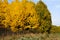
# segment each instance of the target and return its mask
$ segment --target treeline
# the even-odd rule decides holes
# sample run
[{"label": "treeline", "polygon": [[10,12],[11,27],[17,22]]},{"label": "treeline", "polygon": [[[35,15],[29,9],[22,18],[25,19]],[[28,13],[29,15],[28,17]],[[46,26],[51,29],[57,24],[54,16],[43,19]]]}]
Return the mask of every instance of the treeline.
[{"label": "treeline", "polygon": [[46,5],[41,1],[39,1],[36,5],[34,2],[26,0],[19,1],[17,0],[13,1],[10,3],[8,3],[8,0],[3,0],[5,1],[0,0],[0,29],[3,28],[9,29],[10,30],[14,32],[28,30],[26,31],[30,30],[28,31],[33,31],[33,29],[36,33],[36,31],[41,32],[41,33],[46,32],[50,33],[51,27],[52,29],[51,22],[52,24],[51,19],[51,15]]},{"label": "treeline", "polygon": [[58,26],[52,25],[51,32],[52,33],[60,33],[60,26]]}]

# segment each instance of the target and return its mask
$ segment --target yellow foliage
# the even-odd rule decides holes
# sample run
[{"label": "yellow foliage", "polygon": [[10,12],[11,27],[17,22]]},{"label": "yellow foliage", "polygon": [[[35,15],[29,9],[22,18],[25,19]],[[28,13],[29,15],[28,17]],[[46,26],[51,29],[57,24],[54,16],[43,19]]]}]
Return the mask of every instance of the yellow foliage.
[{"label": "yellow foliage", "polygon": [[[42,25],[43,28],[43,25],[44,25],[44,29],[47,23],[49,23],[48,21],[46,22],[46,20],[44,20],[45,17],[48,17],[49,19],[48,20],[50,19],[50,15],[48,15],[49,12],[46,12],[48,10],[44,9],[45,8],[44,5],[41,4],[38,4],[38,6],[41,5],[40,7],[41,7],[39,12],[42,14],[38,15],[38,13],[35,8],[36,5],[33,2],[29,2],[28,0],[23,0],[20,2],[18,0],[16,0],[12,2],[9,5],[8,0],[5,0],[1,3],[1,0],[0,3],[2,4],[0,5],[0,15],[1,17],[0,18],[1,24],[3,24],[5,28],[10,28],[13,32],[20,31],[20,30],[24,30],[28,28],[30,29],[36,29]],[[41,17],[41,25],[40,25],[39,21]],[[38,7],[37,8],[38,9]],[[40,17],[40,16],[42,16]],[[44,8],[43,8],[44,7]],[[48,15],[48,16],[47,15]]]},{"label": "yellow foliage", "polygon": [[[1,13],[2,11],[1,15],[4,15],[5,18],[2,22],[3,25],[4,23],[5,27],[5,28],[10,27],[11,30],[15,32],[19,30],[23,30],[27,28],[33,28],[37,28],[39,24],[38,21],[38,17],[36,13],[36,11],[34,7],[35,6],[34,3],[30,2],[26,1],[28,0],[23,0],[20,2],[17,0],[13,1],[10,5],[8,2],[8,0],[4,0],[4,2],[2,4]],[[3,9],[4,9],[4,10],[3,11]],[[33,27],[31,27],[31,26],[32,26]]]}]

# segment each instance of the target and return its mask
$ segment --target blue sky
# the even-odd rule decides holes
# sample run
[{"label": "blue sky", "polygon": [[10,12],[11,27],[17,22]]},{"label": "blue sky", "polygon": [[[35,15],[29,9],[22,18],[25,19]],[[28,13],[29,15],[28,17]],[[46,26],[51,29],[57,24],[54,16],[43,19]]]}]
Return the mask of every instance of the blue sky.
[{"label": "blue sky", "polygon": [[47,6],[51,14],[52,20],[52,24],[55,25],[60,26],[60,0],[43,0]]},{"label": "blue sky", "polygon": [[[50,11],[52,19],[52,24],[55,25],[60,26],[60,0],[42,0],[47,6],[49,11]],[[33,0],[34,2],[38,2],[38,0]],[[8,1],[10,2],[11,0]]]}]

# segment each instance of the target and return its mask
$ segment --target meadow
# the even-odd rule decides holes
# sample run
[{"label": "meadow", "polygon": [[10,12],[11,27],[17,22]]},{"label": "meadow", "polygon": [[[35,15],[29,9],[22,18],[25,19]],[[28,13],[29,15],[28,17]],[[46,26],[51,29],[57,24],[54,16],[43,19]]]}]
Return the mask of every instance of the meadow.
[{"label": "meadow", "polygon": [[0,37],[0,40],[60,40],[60,33],[50,33],[52,34],[42,33],[44,34],[38,33],[39,34],[35,33],[36,34],[32,33],[29,33],[25,34],[19,34],[21,35],[17,34],[16,36],[16,34],[4,36]]}]

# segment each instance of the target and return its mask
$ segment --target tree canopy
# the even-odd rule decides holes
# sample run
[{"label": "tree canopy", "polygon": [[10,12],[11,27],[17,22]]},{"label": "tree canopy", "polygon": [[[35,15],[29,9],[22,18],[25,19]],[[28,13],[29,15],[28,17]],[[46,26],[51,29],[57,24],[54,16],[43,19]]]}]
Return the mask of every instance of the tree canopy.
[{"label": "tree canopy", "polygon": [[26,0],[22,0],[20,3],[18,0],[13,1],[10,5],[8,2],[8,0],[3,0],[5,1],[0,1],[0,5],[1,3],[0,8],[0,25],[4,25],[5,26],[0,26],[1,29],[1,27],[8,28],[9,28],[14,32],[22,30],[24,30],[29,29],[27,30],[32,29],[39,29],[41,33],[42,32],[45,32],[50,30],[51,26],[51,15],[49,11],[48,10],[47,6],[41,1],[39,1],[36,5],[34,2]]}]

